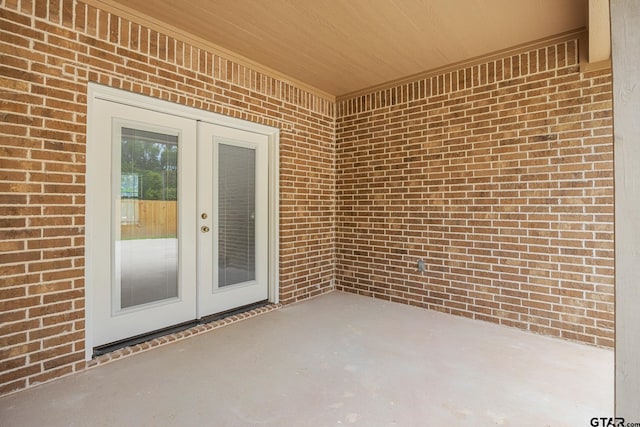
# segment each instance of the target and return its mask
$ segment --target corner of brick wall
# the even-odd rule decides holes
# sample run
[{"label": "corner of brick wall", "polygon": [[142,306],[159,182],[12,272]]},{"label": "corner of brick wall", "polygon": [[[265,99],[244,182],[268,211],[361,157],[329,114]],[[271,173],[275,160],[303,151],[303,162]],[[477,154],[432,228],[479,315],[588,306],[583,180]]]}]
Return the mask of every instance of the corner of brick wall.
[{"label": "corner of brick wall", "polygon": [[[344,290],[605,347],[613,347],[614,328],[613,159],[611,69],[581,74],[578,62],[578,40],[569,40],[340,101],[337,106],[337,289]],[[417,272],[417,260],[425,260],[426,273]]]}]

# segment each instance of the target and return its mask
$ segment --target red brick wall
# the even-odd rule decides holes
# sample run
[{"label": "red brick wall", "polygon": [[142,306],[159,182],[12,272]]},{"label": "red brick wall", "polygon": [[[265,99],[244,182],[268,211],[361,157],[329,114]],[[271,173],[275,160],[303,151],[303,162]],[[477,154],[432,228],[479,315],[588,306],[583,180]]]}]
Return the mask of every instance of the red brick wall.
[{"label": "red brick wall", "polygon": [[281,202],[281,301],[287,304],[334,288],[335,210],[334,103],[295,86],[260,73],[212,53],[73,0],[0,0],[0,164],[0,381],[0,394],[83,369],[85,327],[84,312],[84,248],[85,158],[87,85],[90,81],[279,128],[281,132],[280,170]]},{"label": "red brick wall", "polygon": [[[581,74],[578,64],[578,40],[571,40],[344,100],[337,102],[337,255],[336,288],[348,291],[603,346],[613,346],[613,291],[614,285],[612,115],[611,70]],[[426,273],[416,272],[419,258],[426,262]]]},{"label": "red brick wall", "polygon": [[[289,303],[324,292],[336,288],[610,347],[613,339],[613,200],[610,72],[579,73],[576,40],[458,70],[336,103],[207,51],[73,0],[0,0],[0,300],[0,394],[84,369],[84,197],[87,85],[90,81],[280,128],[280,153],[280,282],[282,302]],[[416,273],[416,260],[425,259],[427,273]]]}]

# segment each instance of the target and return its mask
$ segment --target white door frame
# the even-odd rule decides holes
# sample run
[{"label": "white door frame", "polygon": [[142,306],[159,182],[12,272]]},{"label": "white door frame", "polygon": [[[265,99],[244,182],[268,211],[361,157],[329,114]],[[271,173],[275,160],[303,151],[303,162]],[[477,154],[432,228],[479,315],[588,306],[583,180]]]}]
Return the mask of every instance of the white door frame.
[{"label": "white door frame", "polygon": [[[90,280],[93,267],[91,238],[91,229],[96,226],[95,221],[96,214],[93,210],[94,200],[98,195],[90,190],[104,178],[94,173],[91,164],[97,160],[95,146],[97,117],[93,106],[94,100],[98,99],[163,113],[213,124],[258,133],[268,137],[269,177],[269,201],[268,205],[269,229],[268,269],[269,283],[269,302],[278,304],[279,300],[279,129],[272,127],[197,109],[93,83],[88,84],[87,112],[86,175],[86,190],[85,262],[85,360],[91,360],[93,353],[93,315],[92,311],[93,285]],[[198,218],[194,218],[194,228]]]}]

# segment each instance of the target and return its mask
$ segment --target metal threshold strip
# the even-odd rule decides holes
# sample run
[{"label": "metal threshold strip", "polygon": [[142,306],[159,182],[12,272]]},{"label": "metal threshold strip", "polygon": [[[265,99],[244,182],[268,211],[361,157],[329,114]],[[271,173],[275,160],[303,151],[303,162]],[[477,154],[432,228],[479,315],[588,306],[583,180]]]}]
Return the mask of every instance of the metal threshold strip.
[{"label": "metal threshold strip", "polygon": [[219,313],[165,328],[160,329],[118,341],[99,346],[93,348],[92,359],[122,348],[139,344],[168,335],[180,332],[198,325],[211,323],[221,319],[253,310],[270,304],[268,300],[264,300]]}]

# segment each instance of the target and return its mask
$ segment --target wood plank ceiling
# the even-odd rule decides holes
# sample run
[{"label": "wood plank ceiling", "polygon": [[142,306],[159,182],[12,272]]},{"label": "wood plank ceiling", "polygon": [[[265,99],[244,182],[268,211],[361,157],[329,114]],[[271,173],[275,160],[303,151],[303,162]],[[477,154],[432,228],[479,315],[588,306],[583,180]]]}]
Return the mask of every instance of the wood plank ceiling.
[{"label": "wood plank ceiling", "polygon": [[587,23],[587,0],[193,0],[186,2],[171,0],[95,0],[90,2],[104,5],[132,16],[145,17],[161,26],[197,37],[334,96],[343,95],[415,74],[585,27]]}]

